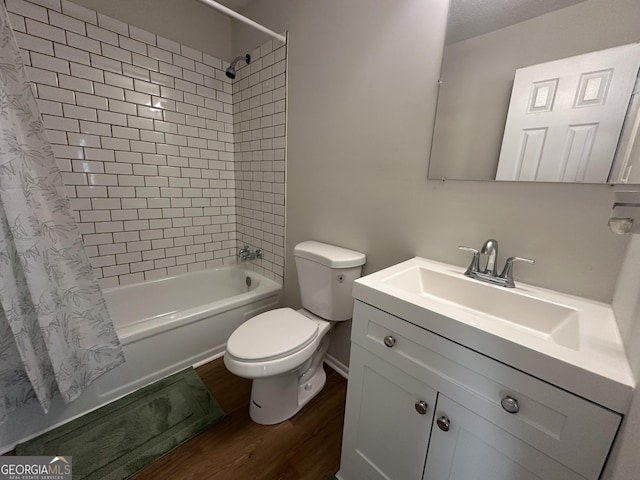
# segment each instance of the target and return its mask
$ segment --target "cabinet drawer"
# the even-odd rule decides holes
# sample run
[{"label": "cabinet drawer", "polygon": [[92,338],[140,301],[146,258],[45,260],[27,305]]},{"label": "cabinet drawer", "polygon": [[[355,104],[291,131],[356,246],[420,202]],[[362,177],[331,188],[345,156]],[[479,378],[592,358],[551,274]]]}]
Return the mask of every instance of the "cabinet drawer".
[{"label": "cabinet drawer", "polygon": [[[531,376],[364,303],[356,301],[352,331],[352,341],[412,376],[421,380],[453,400],[587,478],[598,479],[621,419],[620,415]],[[507,396],[515,400],[519,409],[517,413],[508,413],[500,403]]]}]

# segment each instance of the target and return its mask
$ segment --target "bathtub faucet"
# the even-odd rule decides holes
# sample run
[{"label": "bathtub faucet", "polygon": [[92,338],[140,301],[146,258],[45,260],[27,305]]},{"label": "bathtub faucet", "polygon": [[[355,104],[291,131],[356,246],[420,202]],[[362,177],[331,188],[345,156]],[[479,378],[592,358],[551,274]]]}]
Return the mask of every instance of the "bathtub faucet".
[{"label": "bathtub faucet", "polygon": [[263,255],[261,249],[257,249],[252,252],[250,246],[246,245],[240,249],[238,255],[241,261],[253,260],[257,258],[261,259]]}]

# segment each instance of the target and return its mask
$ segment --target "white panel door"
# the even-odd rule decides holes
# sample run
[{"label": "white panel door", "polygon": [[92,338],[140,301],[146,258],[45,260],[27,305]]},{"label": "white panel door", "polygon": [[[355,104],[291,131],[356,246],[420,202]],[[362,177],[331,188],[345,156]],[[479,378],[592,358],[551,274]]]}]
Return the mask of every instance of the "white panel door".
[{"label": "white panel door", "polygon": [[[585,480],[581,476],[480,416],[439,393],[429,449],[423,480]],[[438,418],[447,418],[449,427],[447,431],[442,430],[438,424]]]},{"label": "white panel door", "polygon": [[598,183],[607,182],[623,124],[640,66],[640,44],[632,44],[523,68],[516,71],[497,172],[496,180],[588,182]]},{"label": "white panel door", "polygon": [[[352,343],[347,400],[340,471],[338,476],[345,480],[421,480],[423,472],[437,392],[421,382]],[[421,410],[419,402],[424,402],[425,410]]]}]

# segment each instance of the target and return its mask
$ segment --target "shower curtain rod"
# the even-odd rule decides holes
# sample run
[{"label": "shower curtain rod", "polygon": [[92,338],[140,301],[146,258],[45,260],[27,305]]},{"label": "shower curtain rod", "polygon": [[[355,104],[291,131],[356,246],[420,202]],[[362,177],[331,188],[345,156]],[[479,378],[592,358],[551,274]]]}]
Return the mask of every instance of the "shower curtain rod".
[{"label": "shower curtain rod", "polygon": [[283,43],[286,43],[286,37],[273,31],[254,21],[221,4],[213,0],[199,0],[203,3],[220,11],[225,14],[269,35]]}]

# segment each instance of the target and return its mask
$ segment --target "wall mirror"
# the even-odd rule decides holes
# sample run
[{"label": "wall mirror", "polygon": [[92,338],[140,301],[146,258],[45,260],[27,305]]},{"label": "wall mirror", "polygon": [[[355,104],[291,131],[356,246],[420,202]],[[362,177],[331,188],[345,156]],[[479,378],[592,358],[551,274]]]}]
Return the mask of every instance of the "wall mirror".
[{"label": "wall mirror", "polygon": [[637,80],[640,57],[640,3],[636,0],[452,0],[450,9],[429,172],[429,179],[535,181],[575,183],[623,183],[640,184],[640,121],[640,89]]}]

